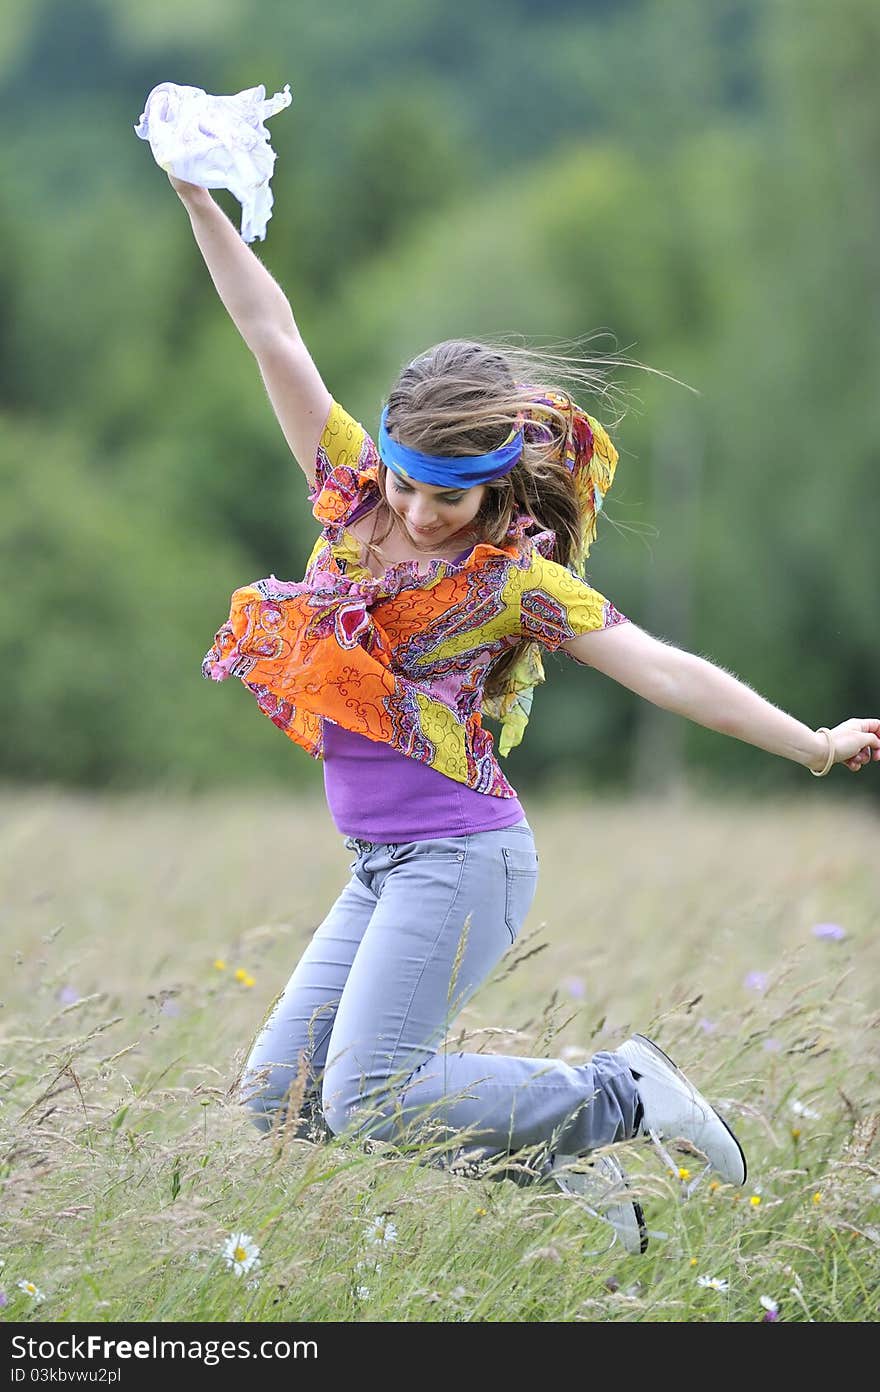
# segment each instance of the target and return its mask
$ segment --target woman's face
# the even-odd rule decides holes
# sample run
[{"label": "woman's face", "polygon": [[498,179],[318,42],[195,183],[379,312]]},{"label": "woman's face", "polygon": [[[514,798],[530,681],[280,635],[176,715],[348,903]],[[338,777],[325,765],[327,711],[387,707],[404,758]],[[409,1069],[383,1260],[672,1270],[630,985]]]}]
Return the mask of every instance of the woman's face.
[{"label": "woman's face", "polygon": [[486,490],[484,484],[464,489],[442,488],[399,477],[390,470],[385,470],[385,496],[390,508],[402,524],[408,537],[422,548],[439,547],[459,533],[465,532],[474,521],[481,506]]}]

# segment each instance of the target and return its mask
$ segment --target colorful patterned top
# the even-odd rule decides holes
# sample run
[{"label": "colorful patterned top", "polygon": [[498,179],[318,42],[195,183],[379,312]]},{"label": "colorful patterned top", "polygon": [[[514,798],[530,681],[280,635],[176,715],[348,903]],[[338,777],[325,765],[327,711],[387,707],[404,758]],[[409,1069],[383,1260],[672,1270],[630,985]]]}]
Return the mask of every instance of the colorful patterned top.
[{"label": "colorful patterned top", "polygon": [[[514,521],[502,548],[480,542],[459,563],[435,558],[421,574],[416,561],[394,564],[377,579],[360,563],[360,544],[346,526],[380,500],[377,447],[361,426],[334,402],[319,444],[312,512],[323,526],[300,583],[281,581],[272,576],[234,591],[229,616],[203,661],[203,675],[218,680],[237,675],[255,697],[260,708],[288,737],[317,759],[323,754],[323,719],[391,746],[477,791],[499,797],[516,796],[495,758],[492,735],[482,725],[483,712],[513,720],[506,747],[518,741],[527,716],[517,698],[543,675],[535,651],[501,700],[483,701],[483,685],[492,662],[524,637],[551,651],[575,636],[625,621],[611,603],[572,572],[548,558],[555,538],[524,515]],[[593,479],[590,489],[598,509],[603,491]],[[577,455],[585,475],[590,465],[582,448]],[[603,468],[609,486],[608,449],[613,449],[607,441]]]}]

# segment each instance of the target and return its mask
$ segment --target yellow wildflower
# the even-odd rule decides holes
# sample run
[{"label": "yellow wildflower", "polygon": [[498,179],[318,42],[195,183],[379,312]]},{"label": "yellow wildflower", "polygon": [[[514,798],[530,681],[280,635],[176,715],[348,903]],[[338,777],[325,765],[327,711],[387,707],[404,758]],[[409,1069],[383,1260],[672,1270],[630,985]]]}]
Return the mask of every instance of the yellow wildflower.
[{"label": "yellow wildflower", "polygon": [[227,964],[225,960],[221,958],[216,958],[213,963],[214,968],[220,971],[226,970]]}]

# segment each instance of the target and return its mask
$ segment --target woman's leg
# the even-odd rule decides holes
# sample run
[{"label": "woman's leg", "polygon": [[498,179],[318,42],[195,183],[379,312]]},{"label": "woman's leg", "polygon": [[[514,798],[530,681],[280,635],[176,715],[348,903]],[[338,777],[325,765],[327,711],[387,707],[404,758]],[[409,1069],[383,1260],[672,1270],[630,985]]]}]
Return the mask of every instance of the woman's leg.
[{"label": "woman's leg", "polygon": [[241,1094],[259,1127],[267,1131],[293,1100],[301,1120],[297,1134],[318,1138],[323,1127],[320,1106],[321,1079],[336,1013],[356,953],[376,904],[375,896],[354,876],[313,936],[286,987],[272,1007],[253,1044],[242,1078]]},{"label": "woman's leg", "polygon": [[524,825],[457,838],[368,848],[358,856],[357,875],[374,896],[375,907],[348,975],[329,1041],[323,1084],[323,1111],[332,1132],[358,1132],[396,1141],[412,1121],[429,1122],[443,1135],[465,1133],[469,1144],[499,1154],[549,1142],[570,1153],[583,1153],[630,1136],[635,1128],[637,1099],[634,1079],[624,1060],[611,1053],[598,1053],[584,1066],[572,1067],[562,1061],[459,1052],[437,1053],[438,1045],[457,1014],[513,943],[531,904],[538,872],[531,829]]}]

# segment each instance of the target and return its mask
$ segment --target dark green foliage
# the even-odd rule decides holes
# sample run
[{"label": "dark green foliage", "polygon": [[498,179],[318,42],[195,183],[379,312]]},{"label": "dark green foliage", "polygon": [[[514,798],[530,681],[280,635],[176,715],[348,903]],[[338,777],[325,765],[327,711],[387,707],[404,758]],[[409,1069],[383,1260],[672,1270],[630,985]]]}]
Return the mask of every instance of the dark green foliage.
[{"label": "dark green foliage", "polygon": [[[194,5],[18,0],[0,30],[4,140],[0,155],[0,440],[0,652],[3,658],[1,777],[96,785],[314,779],[318,771],[264,719],[238,683],[209,687],[198,666],[236,586],[264,574],[298,575],[315,533],[300,474],[287,452],[252,360],[218,302],[178,202],[133,129],[150,87],[166,79],[228,92],[263,81],[269,93],[290,82],[295,103],[273,121],[275,210],[259,255],[285,289],[330,390],[374,429],[383,392],[406,357],[447,335],[517,333],[555,340],[609,328],[620,348],[698,389],[629,371],[620,379],[636,398],[617,433],[622,462],[592,561],[592,582],[644,627],[715,659],[809,724],[872,713],[880,676],[873,612],[880,513],[874,469],[880,412],[876,378],[880,331],[877,62],[880,20],[872,0],[844,0],[836,7],[752,1],[630,0],[624,4],[335,4],[320,8],[270,0],[255,13],[243,0]],[[514,781],[648,779],[654,727],[642,702],[560,659],[550,661],[527,741],[509,760]],[[674,755],[723,778],[804,785],[803,773],[700,730],[686,729]],[[236,221],[237,203],[217,197]]]}]

